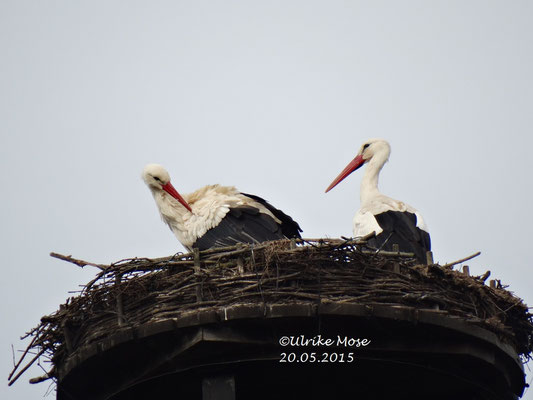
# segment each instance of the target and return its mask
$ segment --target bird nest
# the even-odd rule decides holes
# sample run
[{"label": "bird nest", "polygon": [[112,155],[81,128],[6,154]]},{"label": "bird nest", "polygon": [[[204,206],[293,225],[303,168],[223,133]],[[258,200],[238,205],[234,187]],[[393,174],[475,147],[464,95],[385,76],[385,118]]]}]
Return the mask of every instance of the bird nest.
[{"label": "bird nest", "polygon": [[[308,240],[293,239],[201,251],[156,259],[139,258],[123,260],[110,265],[99,265],[55,254],[51,254],[81,266],[90,265],[101,268],[96,278],[89,282],[77,296],[70,298],[55,313],[42,317],[40,324],[26,335],[31,342],[9,377],[12,383],[36,360],[42,357],[49,359],[55,367],[61,365],[78,349],[96,342],[120,330],[179,317],[190,313],[238,304],[284,304],[304,301],[322,303],[331,301],[367,305],[409,306],[419,309],[438,309],[494,332],[505,342],[513,346],[517,353],[527,359],[533,349],[533,317],[522,300],[508,291],[497,281],[492,281],[490,286],[484,285],[488,274],[476,277],[453,269],[454,263],[442,266],[436,264],[420,265],[411,254],[396,252],[379,252],[366,248],[363,243],[350,240],[330,239]],[[36,382],[55,377],[56,368],[48,373],[31,381]],[[24,363],[29,354],[34,358]]]}]

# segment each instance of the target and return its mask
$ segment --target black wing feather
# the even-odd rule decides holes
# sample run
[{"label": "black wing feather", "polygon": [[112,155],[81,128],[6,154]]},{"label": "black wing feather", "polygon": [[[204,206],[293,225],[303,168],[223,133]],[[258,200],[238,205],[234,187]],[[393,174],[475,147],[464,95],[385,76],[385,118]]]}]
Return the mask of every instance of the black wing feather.
[{"label": "black wing feather", "polygon": [[426,259],[426,252],[431,250],[431,243],[429,233],[416,227],[417,219],[415,214],[406,212],[392,211],[388,211],[374,216],[379,225],[384,231],[367,242],[370,246],[388,251],[392,251],[393,244],[398,244],[401,252],[413,252],[418,260],[425,263]]},{"label": "black wing feather", "polygon": [[283,234],[288,238],[301,238],[300,232],[302,232],[302,230],[297,222],[292,219],[289,215],[271,205],[269,202],[258,196],[241,192],[241,194],[250,198],[256,201],[261,204],[271,212],[277,219],[281,221],[281,229]]},{"label": "black wing feather", "polygon": [[270,216],[260,212],[257,208],[249,206],[239,206],[231,209],[217,226],[209,230],[193,244],[193,248],[197,247],[202,250],[214,247],[221,247],[234,245],[238,243],[255,243],[286,238],[281,226]]}]

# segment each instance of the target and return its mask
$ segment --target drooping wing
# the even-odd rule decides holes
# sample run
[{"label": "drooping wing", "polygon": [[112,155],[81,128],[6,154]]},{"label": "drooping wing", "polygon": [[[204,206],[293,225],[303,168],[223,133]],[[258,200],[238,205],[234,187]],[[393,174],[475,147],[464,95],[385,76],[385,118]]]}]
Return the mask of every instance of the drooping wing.
[{"label": "drooping wing", "polygon": [[230,209],[226,215],[216,227],[210,229],[191,246],[203,250],[215,247],[221,247],[234,245],[238,243],[255,243],[286,238],[280,225],[270,216],[260,212],[257,208],[249,206],[239,206]]},{"label": "drooping wing", "polygon": [[241,194],[250,198],[256,201],[261,204],[271,212],[277,219],[281,221],[281,230],[284,236],[288,238],[301,238],[300,232],[302,232],[302,230],[297,222],[295,221],[288,215],[273,206],[268,202],[262,198],[258,196],[241,192]]}]

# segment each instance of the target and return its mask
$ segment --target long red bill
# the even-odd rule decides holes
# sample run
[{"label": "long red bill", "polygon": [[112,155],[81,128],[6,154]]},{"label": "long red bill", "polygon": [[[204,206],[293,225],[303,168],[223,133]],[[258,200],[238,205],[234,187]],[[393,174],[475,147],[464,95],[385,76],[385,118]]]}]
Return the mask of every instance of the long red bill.
[{"label": "long red bill", "polygon": [[188,211],[192,212],[192,210],[188,203],[185,200],[177,191],[169,181],[168,183],[162,186],[163,190],[164,190],[181,203]]},{"label": "long red bill", "polygon": [[363,165],[365,161],[362,156],[363,155],[357,155],[344,169],[334,180],[325,191],[326,193],[336,186],[339,183],[351,173]]}]

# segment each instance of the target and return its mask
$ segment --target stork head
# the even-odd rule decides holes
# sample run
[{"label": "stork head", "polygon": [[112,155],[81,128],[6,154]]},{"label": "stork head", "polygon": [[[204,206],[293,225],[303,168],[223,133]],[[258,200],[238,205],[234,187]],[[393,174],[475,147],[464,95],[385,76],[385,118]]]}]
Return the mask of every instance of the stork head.
[{"label": "stork head", "polygon": [[192,212],[192,210],[188,203],[185,200],[177,191],[170,182],[170,176],[163,166],[157,164],[147,164],[143,170],[142,177],[147,186],[154,192],[163,190],[169,194],[174,198],[180,202],[186,209]]},{"label": "stork head", "polygon": [[387,161],[390,154],[390,145],[385,139],[369,139],[360,148],[356,156],[332,182],[326,190],[326,193],[334,187],[354,171],[361,167],[365,163],[375,160],[382,165]]}]

